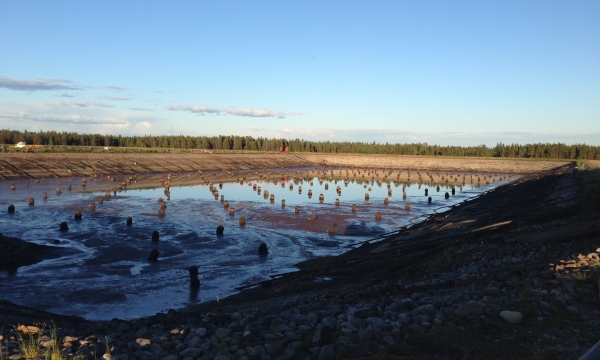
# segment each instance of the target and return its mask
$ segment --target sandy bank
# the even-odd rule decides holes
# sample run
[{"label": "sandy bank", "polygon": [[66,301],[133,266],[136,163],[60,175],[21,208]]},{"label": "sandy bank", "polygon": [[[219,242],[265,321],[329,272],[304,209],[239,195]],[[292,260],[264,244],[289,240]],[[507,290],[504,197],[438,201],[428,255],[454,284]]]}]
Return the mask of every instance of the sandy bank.
[{"label": "sandy bank", "polygon": [[374,168],[405,172],[411,170],[490,172],[520,173],[525,174],[552,169],[564,163],[556,161],[539,161],[475,158],[448,158],[401,156],[375,156],[312,154],[308,153],[294,154],[267,153],[261,154],[226,154],[188,153],[156,154],[76,153],[20,153],[16,154],[4,154],[0,160],[0,179],[7,180],[22,178],[37,179],[47,177],[60,177],[100,175],[111,174],[116,176],[130,174],[156,174],[172,172],[194,172],[198,170],[221,172],[225,170],[232,172],[235,177],[252,169],[271,169],[329,167],[333,169],[343,167]]}]

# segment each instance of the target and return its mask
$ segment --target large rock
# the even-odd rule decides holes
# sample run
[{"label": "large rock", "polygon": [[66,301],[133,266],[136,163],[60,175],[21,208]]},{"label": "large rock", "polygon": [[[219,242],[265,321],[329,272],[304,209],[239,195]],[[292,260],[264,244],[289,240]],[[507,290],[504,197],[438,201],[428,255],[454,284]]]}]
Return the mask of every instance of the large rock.
[{"label": "large rock", "polygon": [[231,357],[227,355],[220,354],[216,356],[215,356],[214,360],[230,360],[231,358]]},{"label": "large rock", "polygon": [[191,358],[195,359],[200,356],[202,352],[200,349],[196,348],[189,348],[180,352],[180,353],[178,354],[184,358]]},{"label": "large rock", "polygon": [[500,312],[499,316],[504,319],[507,323],[512,324],[519,324],[522,320],[522,315],[520,312],[514,311],[505,310],[501,312]]},{"label": "large rock", "polygon": [[325,360],[333,358],[334,352],[334,346],[332,345],[325,345],[327,346],[323,346],[319,352],[318,357],[319,360]]},{"label": "large rock", "polygon": [[484,289],[483,294],[487,296],[491,296],[496,298],[500,298],[502,295],[499,289],[497,288],[492,287]]},{"label": "large rock", "polygon": [[354,316],[354,317],[359,318],[366,318],[372,316],[377,315],[377,309],[374,307],[366,307],[355,311]]},{"label": "large rock", "polygon": [[489,304],[493,304],[497,303],[499,299],[498,298],[493,296],[489,296],[485,295],[482,300],[483,300],[484,303]]},{"label": "large rock", "polygon": [[326,326],[332,329],[335,329],[337,326],[337,318],[333,317],[325,317],[327,318],[323,318],[320,323],[324,326]]},{"label": "large rock", "polygon": [[130,331],[130,327],[128,323],[124,322],[121,322],[118,327],[119,331],[123,332],[127,332]]},{"label": "large rock", "polygon": [[365,341],[369,340],[374,336],[373,331],[371,327],[367,327],[369,328],[364,328],[359,330],[358,335],[361,341]]},{"label": "large rock", "polygon": [[21,325],[19,326],[18,326],[17,330],[24,333],[25,334],[36,334],[40,333],[40,329],[39,328],[34,326],[29,326]]},{"label": "large rock", "polygon": [[419,311],[423,314],[433,315],[436,311],[433,305],[431,304],[427,304],[425,305],[419,306]]},{"label": "large rock", "polygon": [[330,341],[332,335],[332,331],[329,327],[324,326],[319,329],[316,330],[314,335],[313,336],[312,341],[313,345],[318,346],[322,346],[326,344]]},{"label": "large rock", "polygon": [[474,301],[474,300],[472,301],[468,301],[465,305],[465,309],[472,310],[479,308],[484,308],[486,304],[478,301]]},{"label": "large rock", "polygon": [[577,314],[579,312],[577,308],[574,306],[571,305],[566,307],[567,311],[568,311],[573,314]]},{"label": "large rock", "polygon": [[278,320],[274,320],[270,325],[270,329],[277,332],[283,333],[289,329],[289,326],[283,323],[281,320],[277,319]]},{"label": "large rock", "polygon": [[244,349],[247,356],[251,358],[260,356],[259,355],[258,352],[252,347],[249,346]]},{"label": "large rock", "polygon": [[221,327],[216,330],[215,335],[218,339],[222,339],[226,337],[230,334],[231,330],[232,329]]},{"label": "large rock", "polygon": [[248,331],[254,334],[256,334],[261,331],[263,330],[263,329],[262,325],[258,322],[254,322],[249,324],[245,327],[244,331]]},{"label": "large rock", "polygon": [[421,324],[425,322],[428,322],[430,318],[430,315],[426,314],[421,314],[423,315],[417,315],[412,317],[411,319],[411,323],[417,324]]},{"label": "large rock", "polygon": [[144,350],[149,349],[151,344],[151,339],[137,338],[134,344],[133,344],[135,348],[140,348],[138,349]]},{"label": "large rock", "polygon": [[257,320],[253,317],[255,316],[247,315],[249,316],[246,316],[240,320],[240,326],[244,327],[253,322]]},{"label": "large rock", "polygon": [[423,298],[430,297],[430,294],[425,292],[416,292],[411,295],[411,299],[414,300],[418,300]]},{"label": "large rock", "polygon": [[400,300],[400,304],[407,309],[410,310],[414,309],[416,306],[412,299],[408,298],[405,298]]},{"label": "large rock", "polygon": [[158,358],[160,358],[162,354],[163,356],[164,351],[162,347],[158,344],[153,343],[153,344],[150,345],[149,350],[152,354]]},{"label": "large rock", "polygon": [[394,345],[396,344],[396,340],[391,336],[384,336],[383,338],[384,342],[388,344],[389,345]]},{"label": "large rock", "polygon": [[[46,349],[50,349],[51,347],[56,345],[56,341],[54,340],[41,340],[40,343],[41,346]],[[0,341],[2,339],[1,335],[0,337]]]},{"label": "large rock", "polygon": [[202,342],[201,338],[198,336],[194,336],[189,340],[187,348],[199,348]]}]

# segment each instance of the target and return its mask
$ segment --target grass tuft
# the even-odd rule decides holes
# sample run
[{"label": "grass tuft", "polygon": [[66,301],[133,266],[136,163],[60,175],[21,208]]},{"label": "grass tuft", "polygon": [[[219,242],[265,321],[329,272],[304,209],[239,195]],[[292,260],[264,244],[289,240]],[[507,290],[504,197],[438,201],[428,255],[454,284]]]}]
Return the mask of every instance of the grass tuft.
[{"label": "grass tuft", "polygon": [[[7,357],[7,353],[5,354],[3,346],[4,346],[5,341],[3,336],[4,332],[4,327],[0,328],[0,360],[5,360]],[[9,350],[7,349],[6,349],[7,351]]]},{"label": "grass tuft", "polygon": [[27,359],[33,359],[38,357],[40,350],[40,332],[32,333],[25,333],[27,332],[17,330],[17,339],[19,346],[21,354]]},{"label": "grass tuft", "polygon": [[57,334],[57,330],[55,324],[51,324],[50,331],[51,345],[44,355],[47,360],[64,360],[65,358],[61,352],[61,343],[59,338]]}]

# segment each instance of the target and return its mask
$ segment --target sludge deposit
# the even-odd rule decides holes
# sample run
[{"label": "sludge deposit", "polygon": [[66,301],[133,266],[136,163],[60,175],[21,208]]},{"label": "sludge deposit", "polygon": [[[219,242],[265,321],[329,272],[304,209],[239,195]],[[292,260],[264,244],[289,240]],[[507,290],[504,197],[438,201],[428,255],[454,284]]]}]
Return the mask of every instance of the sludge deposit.
[{"label": "sludge deposit", "polygon": [[[7,181],[0,200],[1,207],[15,206],[15,212],[0,217],[4,235],[60,249],[64,255],[2,273],[3,281],[11,290],[7,299],[16,303],[59,313],[66,313],[100,319],[137,317],[230,295],[237,292],[236,288],[266,280],[272,275],[296,270],[293,264],[320,256],[341,254],[357,244],[398,230],[426,218],[428,213],[444,211],[455,204],[514,179],[510,173],[390,168],[350,167],[318,164],[314,166],[238,169],[171,170],[178,162],[170,161],[162,168],[155,162],[156,173],[125,174],[106,167],[102,169],[81,161],[69,163],[65,178],[55,168],[53,177],[23,178]],[[200,291],[190,289],[187,270],[191,266],[199,267]],[[259,256],[258,249],[262,242],[268,247],[268,256]],[[33,291],[48,294],[43,299],[30,296]],[[218,225],[224,226],[223,235],[217,235]],[[144,167],[143,162],[133,160],[133,166]]]}]

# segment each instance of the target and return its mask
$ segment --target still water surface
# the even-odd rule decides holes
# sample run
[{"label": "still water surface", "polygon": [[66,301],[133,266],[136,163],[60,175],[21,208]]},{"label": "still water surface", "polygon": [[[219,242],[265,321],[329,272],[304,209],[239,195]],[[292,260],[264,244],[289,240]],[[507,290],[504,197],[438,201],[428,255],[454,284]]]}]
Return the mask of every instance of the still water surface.
[{"label": "still water surface", "polygon": [[[430,184],[415,184],[391,183],[392,195],[387,206],[382,203],[388,195],[387,183],[379,185],[351,181],[346,187],[343,181],[320,184],[318,178],[306,179],[301,183],[286,178],[284,185],[252,180],[264,192],[258,195],[248,183],[224,183],[217,201],[206,185],[172,187],[169,201],[161,188],[123,191],[100,205],[97,200],[103,193],[85,193],[75,190],[82,188],[75,179],[48,179],[41,184],[24,185],[25,181],[17,182],[17,191],[9,191],[10,185],[4,182],[0,196],[1,209],[15,203],[16,214],[7,214],[5,210],[0,214],[0,233],[32,242],[74,250],[72,254],[20,268],[14,276],[0,271],[1,298],[19,304],[67,315],[76,315],[91,319],[129,318],[151,315],[166,310],[230,295],[236,292],[235,287],[268,279],[269,275],[296,270],[294,264],[320,255],[336,255],[348,250],[348,246],[396,230],[414,220],[444,206],[451,206],[508,181],[497,181],[489,185],[456,187],[456,194],[445,200],[444,194],[451,191],[450,187],[442,186],[439,192]],[[199,292],[190,291],[187,268],[192,265],[198,266],[202,285]],[[157,217],[159,196],[167,202],[166,218]],[[159,262],[149,263],[146,258],[154,247],[160,251]],[[268,257],[259,257],[257,251],[260,242],[266,243],[269,249]],[[222,194],[235,210],[235,216],[230,216],[220,200]],[[262,197],[265,190],[276,196],[273,204]],[[84,214],[81,221],[73,221],[73,212],[79,209]],[[160,232],[160,241],[152,244],[151,235],[155,229]],[[67,220],[69,232],[59,232],[59,223]],[[224,236],[216,236],[216,228],[221,223],[225,228]],[[241,215],[246,217],[247,225],[241,228],[237,222]],[[433,203],[428,204],[424,192],[427,187]],[[35,206],[27,206],[28,197],[35,197]],[[326,232],[332,223],[337,231],[333,235]],[[374,220],[377,210],[383,214],[383,220]],[[126,226],[127,216],[133,217],[133,226]],[[65,191],[69,181],[73,181],[73,191]],[[60,196],[53,191],[57,186],[64,190]],[[91,202],[96,202],[96,211],[88,209]],[[48,192],[48,200],[41,200],[43,191]],[[324,204],[318,203],[321,192],[325,198]],[[336,186],[341,186],[341,196],[336,194]],[[351,211],[352,203],[357,205],[357,213]],[[301,207],[300,214],[293,211],[296,205]],[[312,213],[318,216],[317,220],[309,220]],[[407,202],[411,204],[411,210],[404,210]],[[365,202],[364,196],[368,191],[370,200]],[[335,199],[340,199],[340,206],[335,206]],[[408,197],[403,199],[403,186]],[[308,199],[309,188],[314,195]],[[283,198],[287,206],[280,206]]]}]

